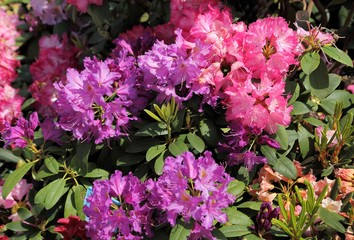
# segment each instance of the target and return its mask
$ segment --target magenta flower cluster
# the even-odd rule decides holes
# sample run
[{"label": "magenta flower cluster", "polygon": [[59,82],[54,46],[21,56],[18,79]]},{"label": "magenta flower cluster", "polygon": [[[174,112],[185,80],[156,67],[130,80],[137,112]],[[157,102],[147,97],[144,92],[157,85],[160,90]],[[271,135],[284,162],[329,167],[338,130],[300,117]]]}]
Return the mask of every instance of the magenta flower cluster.
[{"label": "magenta flower cluster", "polygon": [[186,222],[194,221],[194,226],[191,232],[190,239],[210,238],[215,222],[223,223],[227,222],[227,215],[222,210],[232,204],[236,197],[227,191],[228,184],[233,180],[223,167],[216,163],[208,150],[204,155],[196,159],[191,152],[186,152],[176,157],[167,157],[162,174],[155,182],[151,179],[144,183],[131,174],[123,177],[121,171],[116,171],[109,180],[99,180],[94,182],[93,192],[87,199],[87,205],[83,208],[88,220],[88,235],[93,239],[110,239],[113,235],[120,239],[142,239],[144,235],[151,236],[151,227],[155,224],[161,224],[168,223],[175,227],[177,218],[181,217]]}]

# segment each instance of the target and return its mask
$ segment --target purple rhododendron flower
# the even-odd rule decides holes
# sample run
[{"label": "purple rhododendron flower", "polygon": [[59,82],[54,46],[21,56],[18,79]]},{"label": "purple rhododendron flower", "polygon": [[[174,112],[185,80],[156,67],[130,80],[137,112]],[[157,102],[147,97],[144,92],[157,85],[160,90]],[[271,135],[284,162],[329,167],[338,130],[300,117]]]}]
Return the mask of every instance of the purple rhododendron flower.
[{"label": "purple rhododendron flower", "polygon": [[[58,124],[62,129],[73,132],[74,137],[80,140],[88,141],[94,139],[96,144],[100,143],[107,139],[124,135],[129,121],[135,118],[130,115],[129,108],[134,106],[137,109],[144,107],[143,101],[137,93],[136,86],[136,75],[134,71],[134,61],[130,58],[122,55],[120,58],[112,59],[107,59],[104,61],[100,61],[95,58],[85,58],[84,63],[85,69],[80,72],[74,69],[67,69],[67,83],[61,82],[53,84],[58,91],[58,99],[56,102],[56,109],[59,116]],[[137,107],[133,105],[140,103]]]},{"label": "purple rhododendron flower", "polygon": [[242,153],[234,153],[230,154],[229,159],[229,165],[232,166],[234,165],[243,163],[248,170],[251,171],[257,163],[258,164],[267,163],[267,159],[266,158],[262,156],[258,156],[254,153],[248,150],[246,152]]},{"label": "purple rhododendron flower", "polygon": [[150,193],[149,201],[152,206],[165,212],[166,216],[165,221],[168,221],[173,227],[176,223],[177,216],[180,216],[187,222],[194,218],[196,224],[190,239],[197,239],[203,236],[208,236],[213,227],[214,220],[224,224],[227,220],[227,216],[222,210],[234,202],[235,196],[227,192],[227,186],[233,179],[225,171],[224,167],[218,165],[212,157],[210,152],[206,151],[204,155],[196,159],[191,152],[186,152],[176,157],[166,157],[163,173],[156,182],[149,181],[148,186]]},{"label": "purple rhododendron flower", "polygon": [[12,126],[8,123],[6,123],[4,131],[2,134],[2,138],[4,139],[5,143],[5,147],[11,146],[15,147],[24,148],[26,147],[28,143],[34,139],[34,131],[37,127],[39,123],[38,116],[37,112],[35,112],[30,115],[29,121],[27,121],[24,117],[20,117],[17,121],[15,126]]},{"label": "purple rhododendron flower", "polygon": [[148,207],[146,199],[147,197],[145,184],[141,183],[140,180],[131,173],[124,177],[120,171],[116,171],[110,178],[109,180],[99,180],[95,181],[92,190],[85,200],[84,212],[88,218],[86,227],[88,236],[93,240],[98,239],[102,240],[107,239],[112,239],[112,237],[116,237],[116,239],[141,239],[145,236],[151,237],[151,219],[152,209]]}]

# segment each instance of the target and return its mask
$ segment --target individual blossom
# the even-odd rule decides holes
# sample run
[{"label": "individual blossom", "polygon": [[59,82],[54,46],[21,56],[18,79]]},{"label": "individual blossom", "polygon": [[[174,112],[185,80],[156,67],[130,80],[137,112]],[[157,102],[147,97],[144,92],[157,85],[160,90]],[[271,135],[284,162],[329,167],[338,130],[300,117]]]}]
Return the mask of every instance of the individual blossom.
[{"label": "individual blossom", "polygon": [[17,58],[17,52],[18,47],[16,45],[16,38],[20,36],[20,34],[16,28],[20,23],[16,14],[12,14],[5,11],[4,9],[0,8],[0,87],[3,87],[4,85],[8,85],[17,77],[16,68],[20,67],[20,62]]},{"label": "individual blossom", "polygon": [[29,90],[36,101],[34,105],[41,116],[50,117],[55,117],[56,113],[53,104],[57,98],[57,91],[52,84],[59,81],[66,82],[66,71],[68,67],[77,67],[77,60],[76,55],[78,51],[69,41],[66,35],[63,35],[61,40],[58,35],[51,35],[49,36],[43,36],[39,41],[39,54],[38,58],[30,67],[30,72],[32,76],[33,82],[30,86]]},{"label": "individual blossom", "polygon": [[51,141],[55,142],[60,145],[64,144],[61,138],[63,136],[64,132],[61,128],[58,127],[54,120],[55,119],[47,118],[46,118],[43,123],[40,123],[39,125],[42,130],[43,137],[45,141]]},{"label": "individual blossom", "polygon": [[[315,128],[316,137],[317,136],[319,140],[319,144],[322,145],[321,143],[323,139],[327,142],[328,147],[332,147],[338,144],[338,140],[336,136],[335,137],[336,131],[334,130],[323,129],[322,125]],[[324,137],[323,135],[324,133]]]},{"label": "individual blossom", "polygon": [[290,65],[297,64],[297,57],[300,52],[299,40],[295,32],[291,29],[283,18],[279,17],[269,17],[264,19],[260,19],[255,22],[250,24],[248,28],[247,35],[245,38],[244,51],[244,58],[245,66],[252,71],[254,78],[260,78],[265,71],[272,78],[278,79],[285,75],[288,71]]},{"label": "individual blossom", "polygon": [[58,225],[54,228],[54,231],[60,233],[64,238],[64,240],[68,240],[75,239],[76,236],[82,240],[86,240],[87,239],[86,235],[85,228],[86,223],[83,221],[77,216],[70,216],[67,218],[61,218],[57,221]]},{"label": "individual blossom", "polygon": [[37,127],[39,123],[38,116],[37,112],[35,112],[30,115],[29,120],[27,120],[23,117],[20,117],[17,121],[15,126],[11,126],[8,122],[5,126],[5,128],[2,134],[2,137],[5,142],[5,147],[12,146],[10,147],[15,147],[24,148],[29,145],[31,145],[34,138],[34,132]]},{"label": "individual blossom", "polygon": [[0,132],[1,134],[4,130],[6,124],[11,124],[13,120],[19,118],[22,114],[21,110],[21,106],[24,100],[21,96],[18,95],[18,90],[14,88],[7,84],[1,87],[0,88]]},{"label": "individual blossom", "polygon": [[150,192],[149,203],[159,211],[164,211],[166,215],[166,219],[173,227],[176,223],[176,221],[179,216],[183,218],[186,223],[194,219],[195,223],[190,239],[198,239],[204,236],[209,236],[215,222],[224,223],[227,221],[227,216],[222,210],[234,202],[235,196],[227,192],[227,188],[229,184],[233,179],[226,173],[224,167],[218,165],[212,157],[210,152],[205,152],[204,155],[196,159],[191,152],[186,152],[174,158],[170,157],[166,158],[162,174],[156,182],[149,181],[148,188]]},{"label": "individual blossom", "polygon": [[340,200],[336,201],[330,198],[330,197],[326,197],[328,198],[323,199],[321,203],[321,205],[322,207],[334,212],[339,213],[341,209],[342,203],[342,201]]},{"label": "individual blossom", "polygon": [[338,168],[335,171],[335,176],[341,180],[341,183],[339,188],[342,195],[346,195],[352,192],[354,192],[354,169]]},{"label": "individual blossom", "polygon": [[28,208],[29,207],[28,196],[30,190],[34,186],[30,183],[26,183],[28,182],[24,179],[21,179],[15,186],[9,194],[8,194],[4,200],[2,197],[2,193],[4,181],[2,179],[0,182],[0,207],[4,208],[5,209],[11,209],[11,216],[8,218],[12,220],[12,221],[16,221],[20,220],[20,219],[17,213],[17,210],[22,207],[24,208]]},{"label": "individual blossom", "polygon": [[66,1],[47,0],[31,0],[30,3],[33,9],[33,12],[34,16],[38,17],[44,24],[53,25],[54,25],[61,22],[62,20],[66,20],[67,18],[65,13]]},{"label": "individual blossom", "polygon": [[90,4],[99,5],[99,6],[103,4],[103,0],[67,0],[67,3],[72,5],[76,7],[78,11],[82,13],[86,13]]},{"label": "individual blossom", "polygon": [[319,50],[322,46],[329,45],[333,45],[336,41],[333,34],[324,32],[322,28],[320,27],[314,27],[309,24],[311,23],[308,23],[308,30],[305,29],[299,26],[295,23],[295,25],[297,28],[297,34],[302,44],[303,48],[303,50],[307,51],[314,50]]},{"label": "individual blossom", "polygon": [[263,156],[258,156],[254,153],[248,150],[246,152],[240,153],[233,153],[229,155],[229,160],[228,164],[231,166],[238,164],[244,164],[246,168],[250,171],[253,169],[256,164],[258,164],[267,163],[267,159]]},{"label": "individual blossom", "polygon": [[94,140],[96,144],[108,139],[125,135],[129,121],[135,118],[130,115],[127,108],[131,107],[136,98],[132,99],[131,97],[137,96],[135,86],[134,75],[130,78],[124,78],[120,69],[125,63],[134,64],[134,62],[128,61],[127,63],[125,58],[116,60],[108,59],[104,61],[100,61],[96,59],[85,58],[84,63],[85,70],[79,72],[75,69],[67,69],[67,79],[65,82],[61,81],[54,86],[58,92],[58,99],[55,104],[57,112],[59,116],[58,124],[62,129],[72,132],[75,138],[86,141]]},{"label": "individual blossom", "polygon": [[92,193],[86,198],[86,204],[84,207],[84,212],[88,219],[86,227],[88,237],[92,239],[109,240],[113,237],[116,239],[143,239],[144,237],[151,237],[151,209],[147,204],[146,186],[136,177],[131,173],[124,177],[120,171],[116,171],[108,180],[99,180],[95,181],[92,189]]}]

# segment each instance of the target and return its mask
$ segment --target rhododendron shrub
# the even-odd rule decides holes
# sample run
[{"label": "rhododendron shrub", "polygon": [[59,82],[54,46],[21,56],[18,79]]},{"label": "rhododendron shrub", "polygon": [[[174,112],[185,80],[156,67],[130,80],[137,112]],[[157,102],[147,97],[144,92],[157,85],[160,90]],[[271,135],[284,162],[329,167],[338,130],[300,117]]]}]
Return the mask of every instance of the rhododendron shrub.
[{"label": "rhododendron shrub", "polygon": [[353,232],[354,206],[353,169],[354,119],[352,85],[353,62],[351,58],[353,42],[351,1],[291,1],[287,3],[274,1],[232,1],[228,0],[196,1],[185,0],[117,1],[110,0],[78,1],[29,0],[0,3],[0,34],[0,148],[0,239],[256,239],[299,239],[316,238],[351,239]]}]

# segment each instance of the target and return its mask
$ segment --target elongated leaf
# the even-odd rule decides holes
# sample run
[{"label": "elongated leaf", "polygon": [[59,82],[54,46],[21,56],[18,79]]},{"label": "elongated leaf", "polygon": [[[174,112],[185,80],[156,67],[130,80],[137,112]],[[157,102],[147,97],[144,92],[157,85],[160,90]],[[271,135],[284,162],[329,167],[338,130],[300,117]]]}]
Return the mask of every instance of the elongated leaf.
[{"label": "elongated leaf", "polygon": [[304,158],[311,152],[309,151],[313,149],[310,148],[310,139],[312,139],[314,137],[311,133],[307,131],[307,129],[303,127],[303,126],[299,124],[298,129],[298,137],[299,135],[298,141],[302,158]]},{"label": "elongated leaf", "polygon": [[105,179],[108,178],[109,173],[106,170],[98,168],[96,168],[90,171],[86,174],[83,176],[86,178],[101,178]]},{"label": "elongated leaf", "polygon": [[228,207],[230,208],[226,208],[225,211],[228,217],[228,222],[234,225],[244,225],[248,227],[254,224],[250,217],[242,212],[238,211],[236,207]]},{"label": "elongated leaf", "polygon": [[135,138],[127,148],[126,151],[128,153],[137,153],[144,152],[150,148],[163,143],[163,142],[157,139],[153,138],[137,138],[136,140]]},{"label": "elongated leaf", "polygon": [[341,233],[343,233],[345,232],[345,228],[344,227],[340,222],[340,221],[344,221],[344,217],[343,217],[337,213],[329,210],[325,208],[321,207],[320,206],[318,213],[319,211],[319,216],[324,223],[337,231]]},{"label": "elongated leaf", "polygon": [[199,128],[201,136],[205,139],[206,142],[212,146],[216,146],[217,144],[217,130],[213,122],[209,119],[203,118],[199,123]]},{"label": "elongated leaf", "polygon": [[17,222],[11,222],[6,224],[6,228],[13,231],[17,232],[21,232],[28,231],[34,229],[33,227],[20,221],[15,221]]},{"label": "elongated leaf", "polygon": [[17,212],[17,213],[21,220],[25,220],[31,217],[32,216],[33,216],[32,212],[26,208],[22,208],[22,207],[18,209]]},{"label": "elongated leaf", "polygon": [[152,112],[150,110],[144,109],[145,112],[152,118],[159,122],[162,122],[161,118],[160,118]]},{"label": "elongated leaf", "polygon": [[83,175],[85,175],[87,173],[88,167],[88,160],[91,148],[91,143],[84,142],[82,143],[78,143],[76,151],[76,153],[73,157],[70,162],[70,166],[74,169],[81,173]]},{"label": "elongated leaf", "polygon": [[277,160],[277,157],[274,149],[269,146],[265,145],[262,145],[261,147],[261,151],[264,156],[266,157],[269,164],[272,165],[276,164]]},{"label": "elongated leaf", "polygon": [[187,239],[187,238],[190,234],[191,228],[192,230],[192,225],[191,223],[187,224],[182,222],[183,221],[178,220],[176,225],[172,228],[169,238],[169,240],[183,240]]},{"label": "elongated leaf", "polygon": [[47,166],[48,170],[54,174],[57,174],[59,170],[59,165],[57,161],[54,157],[49,157],[45,159],[45,165]]},{"label": "elongated leaf", "polygon": [[330,46],[325,46],[321,48],[325,53],[328,56],[335,60],[348,66],[353,67],[353,63],[350,57],[343,51],[337,48]]},{"label": "elongated leaf", "polygon": [[275,162],[272,166],[274,170],[286,177],[290,179],[295,179],[297,176],[297,170],[293,162],[289,159],[285,157],[281,157],[276,159],[276,164]]},{"label": "elongated leaf", "polygon": [[166,148],[166,144],[162,144],[160,145],[156,145],[149,148],[146,154],[146,161],[150,161],[156,157],[163,152]]},{"label": "elongated leaf", "polygon": [[288,147],[288,137],[287,132],[284,126],[280,125],[278,125],[278,131],[276,132],[276,136],[275,140],[280,144],[281,149],[286,150]]},{"label": "elongated leaf", "polygon": [[156,136],[167,135],[168,133],[166,125],[161,123],[154,122],[146,125],[142,128],[136,132],[136,136],[145,136],[152,137]]},{"label": "elongated leaf", "polygon": [[64,194],[65,188],[65,180],[61,178],[55,180],[51,182],[39,191],[36,195],[34,200],[36,204],[44,204],[44,206],[47,210],[52,208],[59,200],[62,195]]},{"label": "elongated leaf", "polygon": [[170,144],[168,148],[172,155],[177,156],[187,151],[188,151],[188,147],[187,146],[183,141],[178,141],[178,140]]},{"label": "elongated leaf", "polygon": [[34,162],[30,162],[23,165],[19,168],[15,170],[15,171],[8,175],[3,186],[2,191],[2,198],[5,199],[15,186],[23,177],[31,168],[35,163]]},{"label": "elongated leaf", "polygon": [[300,88],[299,84],[293,81],[287,81],[286,83],[285,92],[290,95],[291,95],[291,97],[288,101],[288,105],[290,105],[294,103],[297,99],[299,96],[300,92]]},{"label": "elongated leaf", "polygon": [[0,148],[0,160],[4,160],[4,161],[16,163],[21,160],[23,160],[22,158],[15,155],[9,150],[2,148]]},{"label": "elongated leaf", "polygon": [[250,201],[248,202],[244,202],[238,205],[237,204],[237,208],[248,208],[254,210],[259,211],[262,204],[262,202],[256,202]]},{"label": "elongated leaf", "polygon": [[225,236],[226,237],[238,237],[246,235],[251,233],[251,232],[247,226],[243,225],[232,225],[230,226],[224,226],[219,229]]},{"label": "elongated leaf", "polygon": [[154,168],[154,170],[157,175],[161,175],[163,171],[164,163],[165,153],[168,151],[166,150],[164,151],[163,151],[155,161]]},{"label": "elongated leaf", "polygon": [[205,148],[205,144],[203,140],[198,136],[197,135],[192,133],[188,133],[187,136],[188,142],[200,153],[202,153],[203,152]]},{"label": "elongated leaf", "polygon": [[308,75],[312,72],[319,66],[320,62],[320,55],[316,52],[307,52],[301,59],[301,67],[304,73],[305,73]]},{"label": "elongated leaf", "polygon": [[64,218],[67,218],[72,215],[74,216],[77,215],[77,210],[75,209],[74,202],[75,200],[72,187],[70,190],[69,188],[68,194],[67,194],[65,203],[64,208]]},{"label": "elongated leaf", "polygon": [[79,217],[83,220],[85,219],[85,215],[83,211],[84,201],[86,193],[86,189],[82,186],[80,185],[76,185],[73,187],[74,199],[75,203],[75,207],[77,211]]},{"label": "elongated leaf", "polygon": [[230,182],[227,188],[227,192],[231,193],[233,195],[238,197],[241,196],[245,189],[245,184],[243,182],[236,180],[232,180],[234,181]]},{"label": "elongated leaf", "polygon": [[291,115],[300,115],[305,114],[310,112],[310,111],[309,107],[305,104],[299,101],[296,101],[292,104],[293,108],[291,112]]}]

